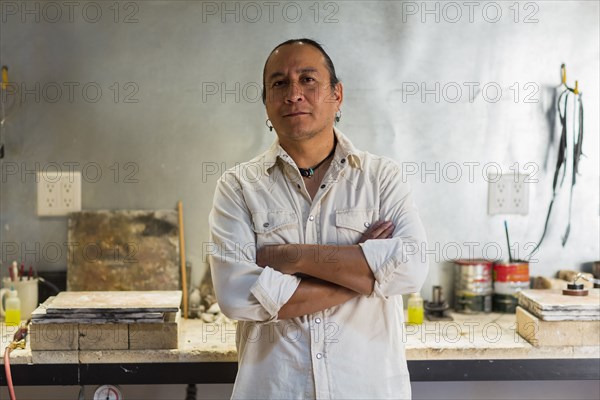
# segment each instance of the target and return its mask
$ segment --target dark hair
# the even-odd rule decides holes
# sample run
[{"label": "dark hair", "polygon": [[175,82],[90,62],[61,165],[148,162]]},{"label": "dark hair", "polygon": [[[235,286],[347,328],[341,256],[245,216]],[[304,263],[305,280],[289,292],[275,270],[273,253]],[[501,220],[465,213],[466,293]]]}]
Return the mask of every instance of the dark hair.
[{"label": "dark hair", "polygon": [[312,46],[318,50],[324,56],[325,60],[325,64],[330,76],[330,85],[333,90],[340,81],[336,74],[334,65],[331,59],[320,44],[314,40],[305,38],[301,39],[291,39],[281,43],[274,48],[269,55],[265,63],[263,70],[263,79],[262,98],[263,104],[266,104],[265,74],[266,70],[266,66],[269,59],[272,54],[279,48],[285,45],[299,43],[304,43]]}]

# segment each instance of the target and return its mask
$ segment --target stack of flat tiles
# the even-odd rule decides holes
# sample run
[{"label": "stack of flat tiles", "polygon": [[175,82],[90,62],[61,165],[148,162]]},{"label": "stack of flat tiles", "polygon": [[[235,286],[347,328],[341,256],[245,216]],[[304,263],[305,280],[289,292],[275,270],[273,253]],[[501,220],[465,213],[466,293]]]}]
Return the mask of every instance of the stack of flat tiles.
[{"label": "stack of flat tiles", "polygon": [[33,312],[29,333],[30,346],[33,351],[38,350],[145,350],[178,348],[180,316],[181,291],[90,291],[86,292],[62,292],[46,301]]},{"label": "stack of flat tiles", "polygon": [[589,296],[569,296],[563,295],[561,290],[533,289],[519,292],[519,305],[516,310],[517,326],[517,332],[532,344],[538,346],[600,346],[600,289],[589,289]]}]

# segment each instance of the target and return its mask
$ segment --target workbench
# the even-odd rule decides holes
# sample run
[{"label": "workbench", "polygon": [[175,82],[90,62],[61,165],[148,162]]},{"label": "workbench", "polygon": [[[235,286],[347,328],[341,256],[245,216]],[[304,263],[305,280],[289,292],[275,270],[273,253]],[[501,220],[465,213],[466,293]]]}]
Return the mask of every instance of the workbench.
[{"label": "workbench", "polygon": [[[516,333],[515,314],[490,314],[468,315],[454,313],[452,322],[435,322],[425,321],[423,325],[407,325],[403,336],[412,381],[477,381],[518,380],[600,380],[600,346],[534,347]],[[235,341],[235,324],[208,324],[196,319],[182,320],[178,350],[31,351],[29,347],[12,351],[11,356],[12,374],[14,385],[89,385],[109,382],[115,384],[182,384],[233,383],[237,369]],[[15,328],[2,325],[2,353],[12,338]],[[6,386],[3,368],[0,383]]]}]

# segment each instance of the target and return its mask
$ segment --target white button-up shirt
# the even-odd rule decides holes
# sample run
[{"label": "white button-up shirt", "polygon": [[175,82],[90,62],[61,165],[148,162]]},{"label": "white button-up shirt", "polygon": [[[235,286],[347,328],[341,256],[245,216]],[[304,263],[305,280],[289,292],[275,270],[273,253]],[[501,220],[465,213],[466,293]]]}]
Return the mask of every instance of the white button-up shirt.
[{"label": "white button-up shirt", "polygon": [[[403,180],[400,167],[390,159],[357,150],[338,129],[334,129],[338,142],[333,159],[314,198],[310,198],[296,164],[276,141],[265,153],[224,173],[218,182],[209,219],[212,249],[209,259],[216,297],[224,314],[238,321],[236,340],[238,352],[238,371],[232,397],[237,399],[405,399],[411,396],[403,339],[403,303],[400,295],[419,291],[429,269],[422,253],[425,248],[425,233],[407,183]],[[269,244],[356,244],[369,225],[379,220],[392,220],[396,226],[392,238],[369,240],[360,245],[376,280],[372,295],[356,297],[342,304],[316,313],[286,320],[278,320],[278,311],[289,300],[301,281],[300,277],[281,273],[270,267],[260,268],[256,263],[256,249]]]}]

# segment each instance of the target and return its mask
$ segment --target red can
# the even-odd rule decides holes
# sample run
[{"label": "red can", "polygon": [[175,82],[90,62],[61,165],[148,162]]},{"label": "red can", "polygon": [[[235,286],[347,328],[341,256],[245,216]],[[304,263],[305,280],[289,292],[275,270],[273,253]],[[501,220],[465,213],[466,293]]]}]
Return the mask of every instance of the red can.
[{"label": "red can", "polygon": [[493,271],[494,281],[497,282],[529,282],[529,266],[528,262],[524,261],[516,261],[512,262],[498,262],[494,263]]},{"label": "red can", "polygon": [[494,291],[496,294],[511,295],[515,295],[520,291],[528,288],[530,280],[529,273],[529,267],[528,262],[519,260],[511,262],[498,262],[494,263],[493,271]]}]

